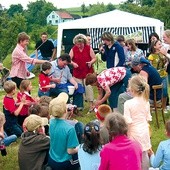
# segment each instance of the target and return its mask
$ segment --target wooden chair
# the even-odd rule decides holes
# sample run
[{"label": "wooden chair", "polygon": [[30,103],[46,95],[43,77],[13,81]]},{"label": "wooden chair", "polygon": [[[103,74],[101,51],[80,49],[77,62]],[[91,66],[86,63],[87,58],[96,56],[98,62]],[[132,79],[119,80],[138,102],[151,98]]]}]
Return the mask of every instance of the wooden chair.
[{"label": "wooden chair", "polygon": [[154,111],[155,112],[156,122],[159,129],[158,113],[158,111],[161,111],[164,124],[165,124],[165,119],[164,114],[163,103],[162,99],[163,95],[161,98],[161,100],[157,101],[156,97],[157,95],[157,90],[163,89],[163,85],[162,84],[160,85],[153,85],[152,87],[154,91],[154,99],[153,103],[150,103],[151,112],[152,111]]}]

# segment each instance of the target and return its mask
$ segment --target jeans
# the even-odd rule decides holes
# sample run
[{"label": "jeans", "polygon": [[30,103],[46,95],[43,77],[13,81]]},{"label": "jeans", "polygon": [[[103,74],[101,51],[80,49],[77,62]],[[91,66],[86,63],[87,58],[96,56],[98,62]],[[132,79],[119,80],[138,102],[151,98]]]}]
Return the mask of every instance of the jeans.
[{"label": "jeans", "polygon": [[16,135],[12,135],[8,136],[4,131],[4,134],[5,138],[3,139],[5,146],[9,146],[9,145],[17,140],[17,136]]},{"label": "jeans", "polygon": [[38,95],[39,97],[44,96],[49,96],[50,95],[50,91],[48,91],[44,92],[39,89],[38,91]]},{"label": "jeans", "polygon": [[8,126],[4,128],[4,129],[8,136],[15,134],[17,137],[20,137],[23,131],[21,126],[18,124],[13,124],[15,125],[10,125],[10,127]]}]

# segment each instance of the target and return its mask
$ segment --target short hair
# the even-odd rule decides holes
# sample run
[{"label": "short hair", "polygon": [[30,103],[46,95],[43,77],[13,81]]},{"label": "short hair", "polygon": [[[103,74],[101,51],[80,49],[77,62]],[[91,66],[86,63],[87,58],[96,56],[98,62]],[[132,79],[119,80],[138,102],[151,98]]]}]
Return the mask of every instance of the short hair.
[{"label": "short hair", "polygon": [[50,117],[49,110],[49,106],[47,105],[41,105],[40,103],[41,110],[39,114],[39,116],[49,118]]},{"label": "short hair", "polygon": [[116,39],[118,42],[125,42],[125,37],[122,35],[118,35]]},{"label": "short hair", "polygon": [[112,41],[110,42],[114,43],[114,37],[112,33],[110,32],[106,32],[102,34],[101,39],[103,40]]},{"label": "short hair", "polygon": [[5,117],[4,112],[3,114],[0,110],[0,128],[3,127],[3,126],[5,122]]},{"label": "short hair", "polygon": [[30,80],[22,80],[20,84],[20,91],[22,92],[26,91],[31,82]]},{"label": "short hair", "polygon": [[80,34],[76,35],[73,39],[73,44],[80,43],[88,44],[87,43],[87,37],[83,34]]},{"label": "short hair", "polygon": [[16,83],[11,80],[9,80],[5,82],[3,87],[5,91],[7,94],[12,92],[12,91],[16,89]]},{"label": "short hair", "polygon": [[44,62],[42,65],[42,71],[45,71],[51,69],[52,65],[50,62]]},{"label": "short hair", "polygon": [[95,73],[88,73],[86,76],[85,83],[86,87],[87,85],[91,85],[95,83],[96,81],[97,83],[97,74]]},{"label": "short hair", "polygon": [[42,105],[47,105],[45,104],[49,105],[50,101],[52,100],[52,98],[48,96],[41,96],[39,100],[39,103]]},{"label": "short hair", "polygon": [[28,112],[29,116],[31,114],[39,115],[41,111],[41,105],[39,104],[33,104],[29,107]]},{"label": "short hair", "polygon": [[18,37],[17,42],[20,43],[22,41],[26,40],[30,40],[30,36],[29,36],[24,32],[22,32],[18,34]]},{"label": "short hair", "polygon": [[170,120],[167,120],[165,124],[165,128],[168,134],[169,133],[170,135]]},{"label": "short hair", "polygon": [[104,124],[106,128],[107,128],[109,132],[110,138],[111,139],[116,136],[121,135],[127,135],[128,127],[128,126],[122,114],[117,112],[113,112],[115,113],[108,114],[105,119]]},{"label": "short hair", "polygon": [[41,36],[43,35],[47,35],[48,36],[47,32],[43,32],[42,31]]},{"label": "short hair", "polygon": [[71,58],[69,54],[67,53],[65,53],[61,55],[58,59],[61,59],[63,61],[68,61],[66,62],[71,63]]}]

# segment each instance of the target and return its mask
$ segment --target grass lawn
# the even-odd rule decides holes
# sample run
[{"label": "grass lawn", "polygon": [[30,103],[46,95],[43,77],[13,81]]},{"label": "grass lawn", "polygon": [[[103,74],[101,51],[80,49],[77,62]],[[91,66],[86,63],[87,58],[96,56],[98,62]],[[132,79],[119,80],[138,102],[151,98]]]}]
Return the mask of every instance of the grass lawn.
[{"label": "grass lawn", "polygon": [[[8,147],[7,148],[7,156],[5,157],[0,156],[0,170],[18,170],[18,162],[17,158],[18,150],[18,146],[20,141],[18,138],[17,142],[12,144]],[[155,116],[153,113],[153,119],[151,123],[152,133],[152,138],[151,136],[153,150],[155,151],[160,141],[166,139],[164,126],[161,115],[159,115],[160,128],[158,130],[156,123]],[[84,117],[79,117],[75,118],[85,123],[86,123],[95,118],[94,112],[87,115],[88,109],[88,107],[86,103],[85,104],[85,108],[83,112]],[[37,78],[33,78],[35,79],[31,79],[31,81],[33,85],[32,96],[35,97],[37,96],[38,82],[37,84],[38,80]],[[6,92],[0,91],[0,100],[2,101],[3,98]],[[166,121],[168,119],[170,119],[170,111],[168,114],[165,114]],[[1,112],[2,110],[2,103],[1,101],[0,106]],[[97,92],[95,88],[95,96],[97,96]]]}]

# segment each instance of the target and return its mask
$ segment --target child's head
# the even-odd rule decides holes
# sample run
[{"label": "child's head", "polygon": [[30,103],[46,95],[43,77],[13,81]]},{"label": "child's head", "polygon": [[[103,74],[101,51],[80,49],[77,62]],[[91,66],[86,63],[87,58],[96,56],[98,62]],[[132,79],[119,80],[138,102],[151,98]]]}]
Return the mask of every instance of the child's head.
[{"label": "child's head", "polygon": [[41,128],[46,125],[48,125],[48,120],[47,118],[43,118],[37,115],[33,114],[31,115],[30,115],[26,118],[24,122],[25,122],[25,126],[28,131],[31,132],[35,131],[39,131],[39,128]]},{"label": "child's head", "polygon": [[86,76],[85,82],[86,86],[89,85],[95,85],[95,84],[97,81],[97,74],[93,73],[88,73]]},{"label": "child's head", "polygon": [[167,120],[165,124],[165,126],[166,132],[168,137],[170,137],[170,120]]},{"label": "child's head", "polygon": [[8,94],[13,92],[14,90],[15,92],[16,87],[16,83],[11,80],[9,80],[5,82],[3,87],[6,93]]},{"label": "child's head", "polygon": [[149,86],[147,82],[146,81],[143,76],[139,75],[136,75],[132,77],[129,81],[129,89],[131,92],[133,96],[142,96],[143,94],[144,99],[147,100],[149,99]]},{"label": "child's head", "polygon": [[154,40],[156,41],[152,41],[149,49],[150,51],[150,53],[154,54],[155,53],[161,49],[162,45],[162,44],[161,40]]},{"label": "child's head", "polygon": [[40,110],[39,116],[48,118],[49,120],[50,116],[49,111],[49,106],[47,105],[42,105],[40,106],[41,108],[41,112]]},{"label": "child's head", "polygon": [[83,150],[88,153],[91,154],[95,153],[100,150],[101,145],[100,138],[100,129],[99,125],[94,122],[90,122],[86,124],[84,128],[84,139]]},{"label": "child's head", "polygon": [[3,126],[5,122],[5,117],[4,113],[0,112],[0,128],[3,127]]},{"label": "child's head", "polygon": [[47,72],[46,74],[49,74],[52,66],[53,65],[49,62],[44,62],[42,65],[42,71]]},{"label": "child's head", "polygon": [[27,92],[31,90],[32,88],[32,84],[30,80],[22,80],[20,86],[20,91],[22,92],[27,91]]},{"label": "child's head", "polygon": [[51,97],[47,96],[41,96],[39,100],[39,102],[41,105],[45,105],[45,104],[49,105],[49,104],[52,99]]},{"label": "child's head", "polygon": [[68,98],[68,94],[64,92],[61,93],[55,98],[50,101],[49,107],[49,111],[51,115],[57,118],[60,118],[64,116],[62,115],[66,115],[67,111],[67,104]]},{"label": "child's head", "polygon": [[104,104],[100,105],[97,109],[96,116],[98,120],[103,121],[104,121],[105,118],[110,112],[111,114],[112,110],[110,106],[106,104]]},{"label": "child's head", "polygon": [[114,137],[121,135],[127,135],[128,127],[128,125],[127,125],[125,120],[122,114],[114,112],[114,114],[108,114],[105,119],[105,123],[104,121],[105,126],[108,130],[109,132],[109,134],[110,142],[113,138]]},{"label": "child's head", "polygon": [[31,115],[31,114],[40,115],[41,111],[41,105],[39,104],[34,104],[30,106],[28,110],[28,114]]}]

